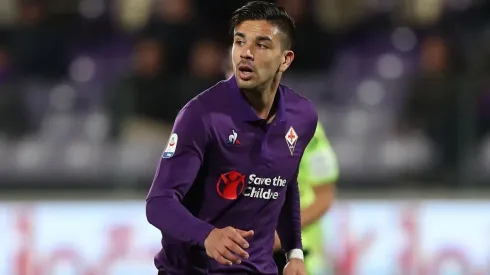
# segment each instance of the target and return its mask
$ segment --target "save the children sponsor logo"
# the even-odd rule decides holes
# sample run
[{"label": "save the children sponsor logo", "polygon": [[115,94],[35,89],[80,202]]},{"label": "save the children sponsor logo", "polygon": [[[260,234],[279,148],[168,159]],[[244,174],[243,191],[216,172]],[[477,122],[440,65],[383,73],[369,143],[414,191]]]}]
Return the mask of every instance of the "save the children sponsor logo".
[{"label": "save the children sponsor logo", "polygon": [[273,200],[278,199],[280,193],[278,188],[284,188],[287,184],[287,180],[282,178],[281,176],[271,177],[260,177],[254,173],[247,176],[237,171],[230,171],[220,175],[216,186],[219,196],[228,200],[235,200],[241,196],[258,199]]}]

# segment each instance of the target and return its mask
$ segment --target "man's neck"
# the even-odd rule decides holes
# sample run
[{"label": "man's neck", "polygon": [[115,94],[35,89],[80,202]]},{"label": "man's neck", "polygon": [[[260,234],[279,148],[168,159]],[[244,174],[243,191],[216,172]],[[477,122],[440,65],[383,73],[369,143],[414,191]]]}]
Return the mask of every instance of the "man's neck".
[{"label": "man's neck", "polygon": [[279,85],[280,78],[276,76],[270,83],[266,83],[263,87],[259,87],[253,90],[241,90],[250,104],[256,113],[259,118],[266,119],[269,123],[275,116],[276,109],[274,105],[275,99]]}]

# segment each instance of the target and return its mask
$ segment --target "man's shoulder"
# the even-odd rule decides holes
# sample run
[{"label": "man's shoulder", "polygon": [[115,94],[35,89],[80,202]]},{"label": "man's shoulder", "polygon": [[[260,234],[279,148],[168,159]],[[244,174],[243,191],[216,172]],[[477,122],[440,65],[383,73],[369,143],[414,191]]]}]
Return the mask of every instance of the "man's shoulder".
[{"label": "man's shoulder", "polygon": [[199,101],[201,105],[202,104],[207,105],[216,105],[216,104],[222,96],[224,94],[225,94],[228,88],[228,80],[223,80],[218,82],[214,85],[208,88],[200,93],[192,99],[189,103],[192,101]]},{"label": "man's shoulder", "polygon": [[281,87],[283,91],[284,99],[287,111],[294,114],[304,120],[307,120],[313,123],[316,129],[316,124],[318,120],[318,114],[315,106],[313,102],[304,96],[298,93],[289,87],[285,85],[281,84]]},{"label": "man's shoulder", "polygon": [[227,88],[227,84],[226,79],[218,82],[214,85],[201,92],[188,101],[180,111],[186,110],[198,113],[202,115],[208,112],[212,106],[219,106],[220,99],[225,92]]}]

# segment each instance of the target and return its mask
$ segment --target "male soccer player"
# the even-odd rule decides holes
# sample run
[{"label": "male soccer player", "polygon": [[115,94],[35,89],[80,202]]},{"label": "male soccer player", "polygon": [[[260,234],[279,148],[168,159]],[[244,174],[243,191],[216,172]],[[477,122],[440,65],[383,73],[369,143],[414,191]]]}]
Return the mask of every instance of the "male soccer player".
[{"label": "male soccer player", "polygon": [[[302,236],[304,251],[306,268],[309,275],[326,274],[326,265],[323,252],[322,233],[322,229],[319,220],[329,209],[335,197],[335,187],[334,183],[337,181],[339,170],[336,156],[325,133],[323,126],[319,123],[313,138],[305,150],[303,157],[300,164],[298,179],[300,192],[301,211],[303,232]],[[276,233],[276,239],[274,245],[274,259],[281,275],[287,260],[282,251],[279,238]],[[225,74],[227,78],[233,76],[233,63],[230,59],[225,68]]]},{"label": "male soccer player", "polygon": [[[319,220],[328,210],[332,203],[334,198],[334,184],[338,177],[339,172],[337,160],[334,152],[332,149],[321,124],[318,124],[317,129],[313,138],[307,147],[300,164],[298,179],[300,192],[302,224],[303,230],[303,243],[305,254],[305,262],[307,269],[309,275],[322,275],[326,273],[325,261],[323,256],[322,230]],[[280,240],[276,234],[275,251],[274,258],[279,269],[287,263],[283,253],[280,250]]]},{"label": "male soccer player", "polygon": [[253,274],[276,275],[278,271],[273,259],[274,233],[276,229],[289,262],[283,270],[286,275],[306,275],[302,251],[299,188],[297,181],[299,165],[305,148],[313,137],[318,120],[318,116],[311,102],[280,83],[282,75],[292,63],[294,56],[291,46],[295,24],[282,8],[267,2],[254,1],[247,4],[234,12],[232,17],[233,43],[232,53],[235,76],[219,83],[194,98],[179,112],[147,198],[146,212],[148,221],[162,232],[162,251],[154,258],[159,274],[176,275],[222,274]]}]

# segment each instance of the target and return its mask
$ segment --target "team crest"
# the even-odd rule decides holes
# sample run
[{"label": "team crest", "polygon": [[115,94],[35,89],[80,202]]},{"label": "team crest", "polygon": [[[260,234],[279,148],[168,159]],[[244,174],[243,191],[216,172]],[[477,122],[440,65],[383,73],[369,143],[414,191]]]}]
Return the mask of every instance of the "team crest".
[{"label": "team crest", "polygon": [[298,136],[296,132],[292,126],[291,126],[288,131],[285,137],[287,144],[291,154],[292,155],[294,154],[294,150],[298,139]]},{"label": "team crest", "polygon": [[177,145],[178,140],[178,136],[176,133],[172,133],[170,137],[166,147],[162,155],[162,158],[168,158],[172,157],[175,153]]}]

